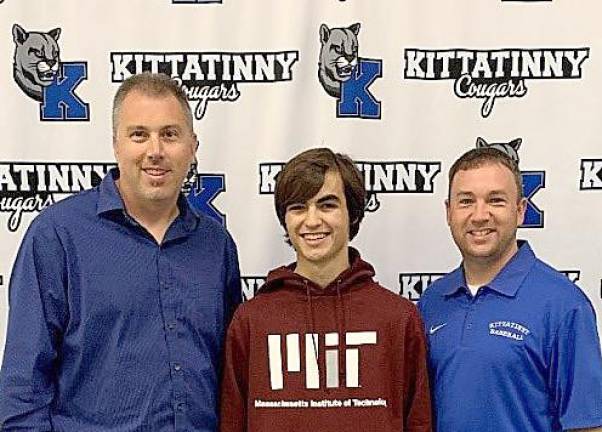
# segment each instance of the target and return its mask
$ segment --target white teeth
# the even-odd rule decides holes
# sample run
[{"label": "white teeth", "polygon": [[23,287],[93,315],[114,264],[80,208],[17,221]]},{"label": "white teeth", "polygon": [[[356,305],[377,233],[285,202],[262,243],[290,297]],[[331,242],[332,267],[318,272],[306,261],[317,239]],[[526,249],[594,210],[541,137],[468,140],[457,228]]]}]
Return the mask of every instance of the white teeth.
[{"label": "white teeth", "polygon": [[165,174],[166,172],[165,170],[157,169],[147,169],[145,170],[144,170],[147,174],[155,176],[159,176]]},{"label": "white teeth", "polygon": [[318,240],[322,239],[326,237],[326,234],[322,233],[313,233],[309,234],[304,234],[301,236],[307,240]]},{"label": "white teeth", "polygon": [[487,229],[485,230],[475,230],[471,231],[471,234],[477,236],[484,236],[492,232],[492,230]]}]

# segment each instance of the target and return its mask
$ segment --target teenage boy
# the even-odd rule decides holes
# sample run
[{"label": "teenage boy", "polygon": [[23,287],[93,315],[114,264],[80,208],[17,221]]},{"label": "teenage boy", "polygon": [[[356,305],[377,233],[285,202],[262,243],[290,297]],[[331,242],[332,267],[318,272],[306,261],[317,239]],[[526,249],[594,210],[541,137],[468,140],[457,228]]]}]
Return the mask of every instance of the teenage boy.
[{"label": "teenage boy", "polygon": [[296,254],[296,262],[271,271],[258,296],[238,309],[228,332],[221,400],[221,432],[342,431],[406,431],[425,432],[431,430],[429,393],[426,365],[425,338],[417,310],[412,303],[385,289],[373,280],[374,270],[348,243],[357,235],[364,213],[365,191],[360,173],[349,158],[325,148],[304,151],[288,162],[277,178],[275,197],[276,213]]}]

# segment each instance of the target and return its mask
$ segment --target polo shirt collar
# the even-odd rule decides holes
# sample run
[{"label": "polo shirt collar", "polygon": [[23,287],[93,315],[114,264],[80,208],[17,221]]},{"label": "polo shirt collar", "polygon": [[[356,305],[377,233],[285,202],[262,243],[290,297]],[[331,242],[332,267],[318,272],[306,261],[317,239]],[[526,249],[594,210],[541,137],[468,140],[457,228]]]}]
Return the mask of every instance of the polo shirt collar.
[{"label": "polo shirt collar", "polygon": [[[487,286],[490,289],[508,297],[514,297],[517,293],[525,278],[536,261],[535,255],[527,241],[522,240],[518,240],[518,251]],[[450,281],[449,289],[444,292],[444,296],[450,296],[456,293],[460,290],[469,291],[466,284],[463,266],[461,265],[449,275]]]},{"label": "polo shirt collar", "polygon": [[[119,176],[119,172],[118,168],[112,168],[104,177],[99,186],[99,196],[97,204],[97,215],[100,216],[116,211],[125,214],[125,206],[115,183]],[[179,210],[179,214],[177,218],[183,222],[183,226],[186,231],[193,231],[196,227],[200,218],[198,211],[191,207],[184,195],[180,194],[178,198],[177,203]]]}]

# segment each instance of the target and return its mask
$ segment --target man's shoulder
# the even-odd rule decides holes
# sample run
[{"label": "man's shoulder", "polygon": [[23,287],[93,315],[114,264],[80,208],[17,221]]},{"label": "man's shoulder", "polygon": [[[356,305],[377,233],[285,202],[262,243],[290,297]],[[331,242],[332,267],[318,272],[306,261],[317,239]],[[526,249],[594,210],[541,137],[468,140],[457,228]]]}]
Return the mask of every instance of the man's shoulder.
[{"label": "man's shoulder", "polygon": [[442,298],[447,291],[451,288],[453,284],[457,281],[458,277],[457,272],[462,271],[458,268],[450,272],[437,279],[427,286],[424,290],[420,298],[420,303],[422,304],[426,301],[431,301],[438,298]]},{"label": "man's shoulder", "polygon": [[31,224],[31,229],[35,229],[45,227],[63,228],[82,223],[88,218],[96,215],[98,188],[92,188],[67,197],[56,202],[42,210],[34,219]]},{"label": "man's shoulder", "polygon": [[195,229],[195,233],[202,236],[207,239],[224,240],[232,240],[231,236],[227,229],[219,222],[203,213],[199,211],[195,211],[199,221]]},{"label": "man's shoulder", "polygon": [[531,296],[535,296],[547,302],[556,302],[566,307],[570,308],[590,304],[589,300],[583,291],[564,274],[545,262],[538,258],[535,263],[525,282]]}]

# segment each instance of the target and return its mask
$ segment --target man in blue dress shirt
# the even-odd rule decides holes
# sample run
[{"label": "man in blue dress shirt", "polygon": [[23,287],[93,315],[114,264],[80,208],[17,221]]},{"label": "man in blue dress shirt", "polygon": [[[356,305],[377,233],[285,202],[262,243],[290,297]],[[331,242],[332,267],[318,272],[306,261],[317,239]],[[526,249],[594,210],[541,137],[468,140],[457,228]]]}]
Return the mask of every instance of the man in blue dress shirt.
[{"label": "man in blue dress shirt", "polygon": [[565,277],[537,258],[527,242],[516,240],[517,227],[523,222],[526,205],[522,192],[521,175],[515,162],[497,149],[481,148],[469,151],[458,159],[450,169],[447,219],[453,238],[463,257],[460,267],[431,285],[420,300],[419,307],[423,315],[429,342],[429,362],[436,430],[442,432],[542,432],[575,430],[602,431],[602,360],[593,307],[582,291]]},{"label": "man in blue dress shirt", "polygon": [[217,389],[225,328],[241,298],[236,248],[229,234],[217,223],[191,208],[180,190],[198,147],[187,97],[176,84],[164,75],[142,74],[126,79],[115,95],[113,110],[113,147],[118,166],[96,187],[64,200],[46,209],[30,224],[16,259],[10,281],[8,331],[0,379],[0,429],[4,431],[215,431],[217,427]]}]

